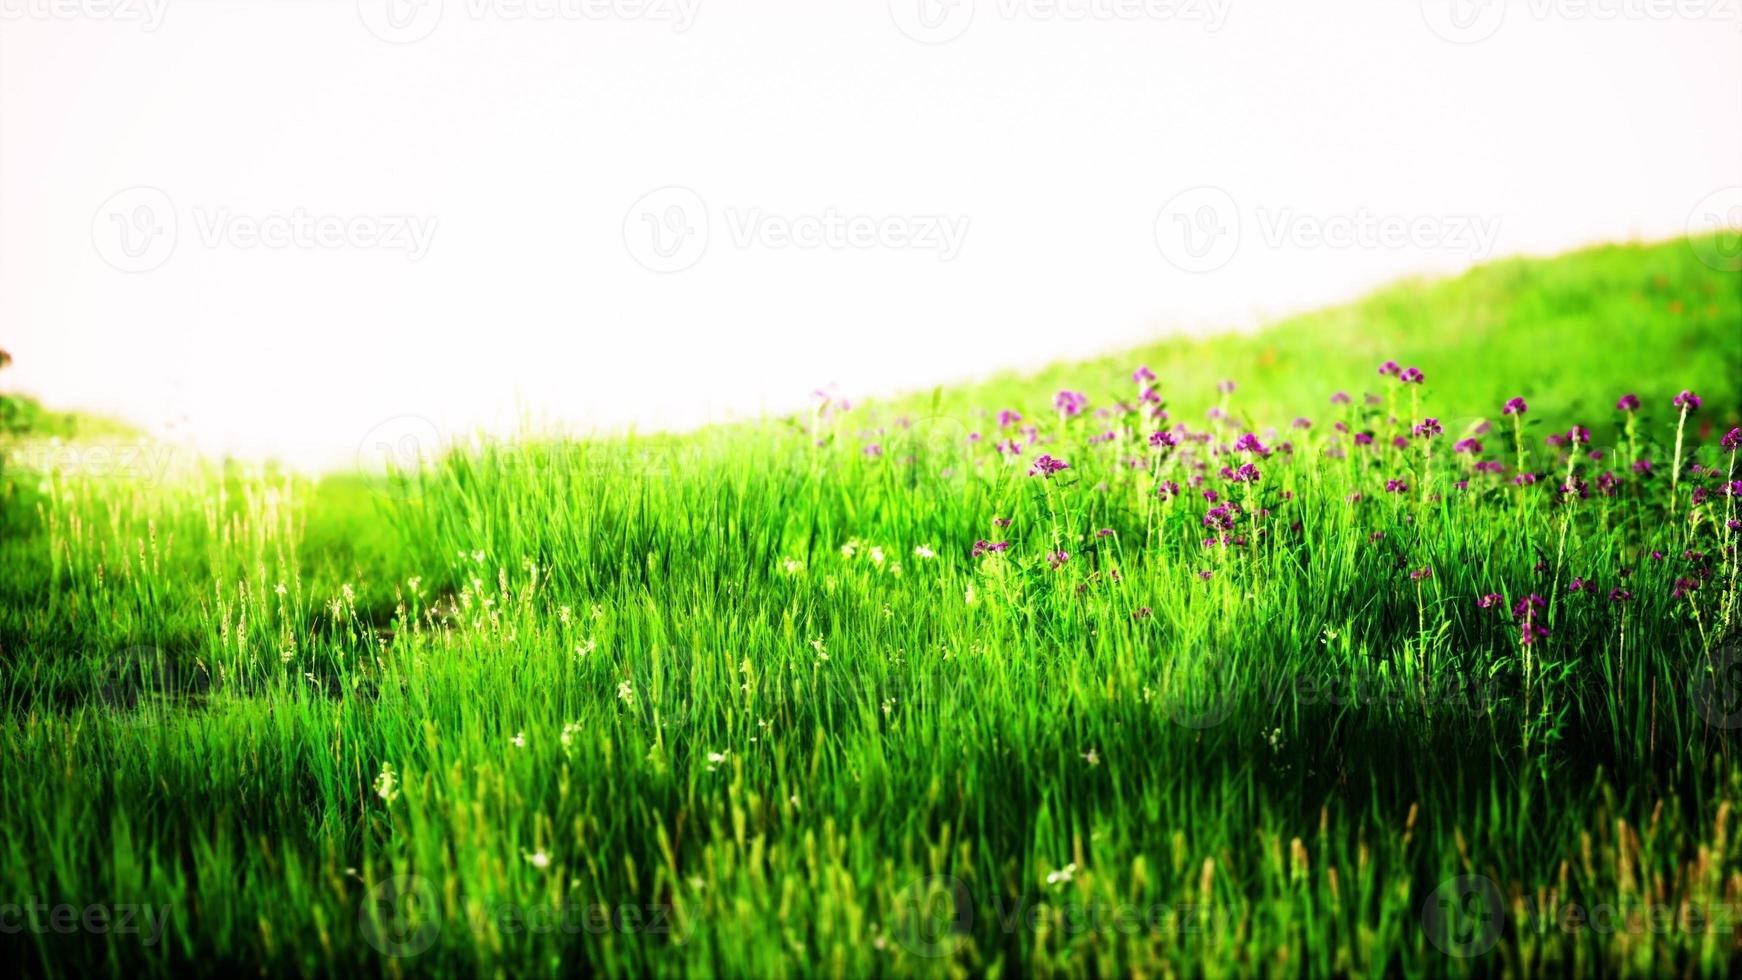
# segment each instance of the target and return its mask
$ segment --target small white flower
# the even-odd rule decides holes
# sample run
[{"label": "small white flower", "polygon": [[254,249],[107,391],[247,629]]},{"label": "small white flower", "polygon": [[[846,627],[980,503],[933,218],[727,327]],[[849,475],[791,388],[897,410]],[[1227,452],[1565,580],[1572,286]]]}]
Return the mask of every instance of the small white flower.
[{"label": "small white flower", "polygon": [[1100,765],[1101,759],[1096,748],[1092,748],[1087,752],[1082,754],[1082,758],[1092,767]]},{"label": "small white flower", "polygon": [[421,594],[421,576],[414,576],[409,579],[407,584],[410,591],[414,594]]},{"label": "small white flower", "polygon": [[789,557],[782,560],[782,566],[785,572],[789,575],[796,575],[803,570],[805,566],[803,562]]},{"label": "small white flower", "polygon": [[810,641],[811,645],[816,652],[816,660],[827,662],[830,658],[822,638],[816,637]]},{"label": "small white flower", "polygon": [[518,748],[525,748],[527,741],[525,731],[519,731],[510,740],[513,745]]},{"label": "small white flower", "polygon": [[566,723],[560,733],[560,742],[566,751],[572,749],[576,740],[582,731],[582,726],[577,722]]},{"label": "small white flower", "polygon": [[856,540],[851,540],[841,547],[841,553],[844,558],[853,558],[857,550],[858,544]]},{"label": "small white flower", "polygon": [[526,854],[526,860],[536,868],[542,870],[548,869],[551,863],[551,858],[543,849]]},{"label": "small white flower", "polygon": [[483,563],[486,554],[484,550],[477,550],[472,553],[472,560],[476,563]]},{"label": "small white flower", "polygon": [[1073,862],[1059,870],[1048,874],[1046,880],[1049,885],[1063,884],[1071,882],[1077,869],[1077,865]]},{"label": "small white flower", "polygon": [[284,596],[287,592],[287,588],[283,582],[279,582],[274,589],[275,595]]},{"label": "small white flower", "polygon": [[965,603],[968,605],[972,605],[976,602],[975,591],[971,583],[967,588],[965,594]]},{"label": "small white flower", "polygon": [[936,557],[936,553],[928,546],[923,544],[916,547],[913,552],[916,557],[923,559],[931,559]]},{"label": "small white flower", "polygon": [[880,546],[872,546],[869,550],[869,556],[875,564],[880,565],[884,562],[885,558],[883,550]]},{"label": "small white flower", "polygon": [[393,767],[390,763],[383,763],[382,769],[374,781],[374,791],[385,803],[391,803],[398,797],[400,781],[398,776]]},{"label": "small white flower", "polygon": [[566,626],[571,622],[572,614],[571,607],[564,605],[559,608],[559,623]]},{"label": "small white flower", "polygon": [[634,696],[631,683],[627,680],[619,683],[617,690],[617,696],[619,700],[628,703],[632,702]]},{"label": "small white flower", "polygon": [[710,752],[707,757],[708,763],[707,771],[711,773],[714,772],[727,761],[729,751],[721,751],[719,752]]}]

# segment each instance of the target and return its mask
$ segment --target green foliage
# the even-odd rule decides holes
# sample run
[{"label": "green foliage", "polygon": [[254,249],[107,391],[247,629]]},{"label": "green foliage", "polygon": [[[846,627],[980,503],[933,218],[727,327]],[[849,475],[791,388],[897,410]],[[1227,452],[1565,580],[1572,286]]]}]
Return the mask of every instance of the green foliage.
[{"label": "green foliage", "polygon": [[[1690,927],[1688,910],[1722,916],[1742,901],[1736,726],[1742,723],[1733,497],[1720,437],[1741,418],[1742,289],[1679,241],[1491,265],[1449,281],[1408,284],[1250,336],[1169,342],[1129,355],[885,403],[655,439],[489,444],[417,473],[304,479],[262,471],[142,481],[6,469],[0,543],[0,790],[0,902],[149,904],[163,913],[161,937],[26,930],[0,936],[6,954],[35,973],[572,974],[1277,974],[1720,973],[1742,964],[1735,931]],[[1208,438],[1162,449],[1131,371],[1147,361],[1175,422]],[[1526,397],[1523,469],[1540,479],[1519,487],[1508,397]],[[1374,372],[1391,358],[1427,373],[1419,388]],[[1578,424],[1595,434],[1572,454],[1544,440]],[[1059,389],[1087,393],[1086,413],[1053,411]],[[1621,914],[1565,929],[1567,907]],[[1705,399],[1685,421],[1670,401],[1684,387]],[[1645,403],[1628,428],[1614,401],[1631,391]],[[1041,452],[1069,462],[1050,477],[1028,475]],[[1670,910],[1670,926],[1633,928],[1654,906]],[[1268,451],[1231,449],[1249,431]],[[1429,416],[1443,435],[1410,435]]]}]

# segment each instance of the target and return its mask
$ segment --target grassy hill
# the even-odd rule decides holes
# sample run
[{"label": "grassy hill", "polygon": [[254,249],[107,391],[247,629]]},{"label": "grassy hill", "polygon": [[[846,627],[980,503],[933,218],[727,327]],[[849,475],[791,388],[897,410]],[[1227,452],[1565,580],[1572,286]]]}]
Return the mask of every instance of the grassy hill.
[{"label": "grassy hill", "polygon": [[13,453],[0,490],[0,700],[7,726],[0,775],[14,818],[0,824],[0,892],[54,903],[150,905],[157,934],[33,927],[0,936],[4,954],[41,972],[399,974],[715,972],[734,975],[1035,973],[1479,975],[1589,970],[1718,974],[1742,965],[1736,932],[1699,926],[1742,902],[1740,727],[1734,426],[1742,419],[1742,275],[1706,266],[1686,240],[1491,264],[1454,279],[1406,284],[1248,336],[1166,341],[1128,355],[894,400],[673,437],[487,445],[409,473],[304,479],[235,466],[168,478],[37,469]]}]

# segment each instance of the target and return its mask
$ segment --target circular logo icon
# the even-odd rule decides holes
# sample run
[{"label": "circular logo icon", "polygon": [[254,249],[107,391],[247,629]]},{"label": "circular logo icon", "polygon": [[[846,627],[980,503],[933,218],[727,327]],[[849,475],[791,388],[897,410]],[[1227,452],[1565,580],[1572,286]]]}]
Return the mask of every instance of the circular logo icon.
[{"label": "circular logo icon", "polygon": [[1700,664],[1696,672],[1693,696],[1696,709],[1709,726],[1725,729],[1742,728],[1742,651],[1735,647],[1727,647],[1715,651]]},{"label": "circular logo icon", "polygon": [[359,928],[366,942],[384,956],[396,958],[415,956],[429,949],[439,936],[442,926],[436,891],[432,884],[421,876],[408,874],[395,876],[377,883],[364,895],[358,914]]},{"label": "circular logo icon", "polygon": [[414,43],[428,37],[439,25],[443,15],[443,0],[357,0],[359,17],[366,28],[379,39],[396,44]]},{"label": "circular logo icon", "polygon": [[630,255],[645,268],[658,273],[680,272],[696,264],[704,255],[708,244],[709,220],[705,202],[695,190],[679,186],[668,186],[647,193],[630,207],[623,221],[624,241]]},{"label": "circular logo icon", "polygon": [[1506,14],[1506,0],[1421,0],[1421,10],[1424,21],[1432,32],[1444,40],[1454,43],[1469,44],[1480,42],[1494,35],[1503,24]]},{"label": "circular logo icon", "polygon": [[935,415],[915,420],[904,427],[896,427],[890,431],[886,455],[903,468],[903,482],[915,489],[935,489],[950,482],[972,465],[968,451],[969,428],[959,419],[944,415]]},{"label": "circular logo icon", "polygon": [[911,39],[924,44],[942,44],[959,37],[971,24],[974,14],[974,0],[889,0],[889,12],[898,30]]},{"label": "circular logo icon", "polygon": [[1208,272],[1223,267],[1235,256],[1241,241],[1242,219],[1238,206],[1231,194],[1222,188],[1211,186],[1200,186],[1180,192],[1163,205],[1156,215],[1153,229],[1156,246],[1169,263],[1184,271],[1196,273]]},{"label": "circular logo icon", "polygon": [[176,248],[178,223],[174,204],[168,194],[155,187],[139,186],[123,190],[111,196],[98,208],[92,222],[92,240],[100,257],[112,267],[122,272],[137,273],[155,270],[168,261]]},{"label": "circular logo icon", "polygon": [[923,958],[932,959],[951,956],[972,930],[975,916],[972,894],[964,884],[947,875],[931,875],[915,881],[897,896],[890,926],[893,940],[907,952]]},{"label": "circular logo icon", "polygon": [[1713,269],[1724,272],[1742,271],[1742,185],[1719,189],[1700,201],[1689,214],[1687,228],[1693,249],[1702,262]]},{"label": "circular logo icon", "polygon": [[443,443],[441,432],[433,422],[420,416],[399,416],[381,422],[367,433],[357,448],[357,467],[374,492],[397,499],[410,499],[422,495],[422,485],[418,478],[420,473],[437,462]]},{"label": "circular logo icon", "polygon": [[1464,875],[1445,881],[1429,895],[1422,908],[1423,924],[1429,939],[1435,947],[1452,957],[1467,958],[1481,955],[1495,946],[1502,933],[1505,905],[1498,886],[1491,878],[1478,875]]},{"label": "circular logo icon", "polygon": [[124,648],[108,659],[104,665],[97,692],[100,702],[111,711],[123,713],[137,712],[142,719],[151,713],[140,708],[154,709],[175,692],[170,675],[171,666],[163,651],[155,646],[141,645]]},{"label": "circular logo icon", "polygon": [[1189,729],[1206,729],[1220,724],[1233,712],[1240,679],[1237,666],[1229,655],[1214,647],[1204,647],[1196,650],[1183,651],[1165,672],[1163,687],[1163,704],[1167,714],[1176,723]]}]

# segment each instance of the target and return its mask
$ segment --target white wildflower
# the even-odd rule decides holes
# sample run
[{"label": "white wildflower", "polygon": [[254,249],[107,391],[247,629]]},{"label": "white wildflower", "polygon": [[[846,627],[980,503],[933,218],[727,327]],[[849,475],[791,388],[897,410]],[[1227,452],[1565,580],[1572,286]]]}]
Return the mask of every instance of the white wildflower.
[{"label": "white wildflower", "polygon": [[375,793],[386,803],[392,803],[399,795],[400,780],[391,763],[383,763],[381,771],[376,778],[373,785]]},{"label": "white wildflower", "polygon": [[929,546],[921,544],[915,548],[913,554],[917,557],[923,559],[931,559],[936,557],[936,553]]},{"label": "white wildflower", "polygon": [[526,860],[539,870],[543,870],[548,869],[551,863],[551,859],[547,852],[541,849],[536,851],[526,854]]},{"label": "white wildflower", "polygon": [[789,575],[795,575],[802,571],[805,566],[803,562],[789,557],[782,560],[782,566],[785,572]]},{"label": "white wildflower", "polygon": [[1082,758],[1092,767],[1099,766],[1101,759],[1097,749],[1092,748],[1087,752],[1082,754]]},{"label": "white wildflower", "polygon": [[1073,862],[1061,869],[1048,873],[1046,880],[1049,885],[1062,884],[1072,882],[1078,866]]},{"label": "white wildflower", "polygon": [[627,680],[619,683],[617,690],[617,696],[619,700],[628,703],[632,702],[634,695],[631,683]]},{"label": "white wildflower", "polygon": [[517,748],[525,748],[527,741],[525,731],[519,731],[510,740],[513,745]]}]

